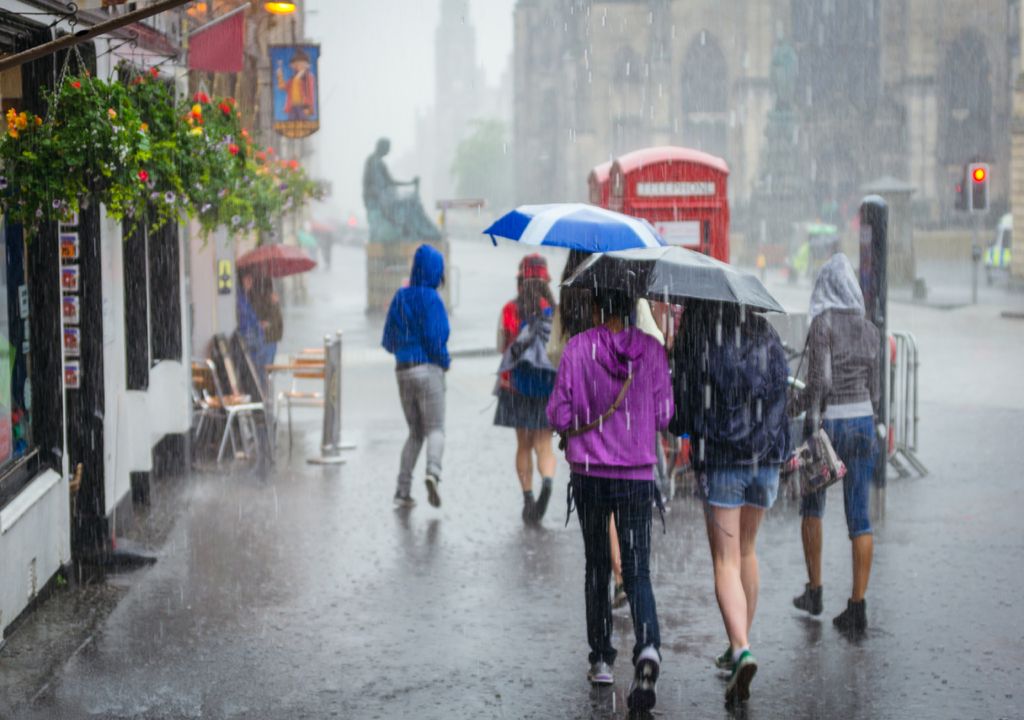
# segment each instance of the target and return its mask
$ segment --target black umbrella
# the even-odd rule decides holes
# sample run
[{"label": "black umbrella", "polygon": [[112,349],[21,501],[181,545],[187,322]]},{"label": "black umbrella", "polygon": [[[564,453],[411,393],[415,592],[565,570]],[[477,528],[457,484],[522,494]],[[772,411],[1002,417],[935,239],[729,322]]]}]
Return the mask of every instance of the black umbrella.
[{"label": "black umbrella", "polygon": [[706,255],[677,246],[642,248],[598,254],[589,259],[565,284],[566,286],[625,291],[633,296],[671,303],[680,303],[688,299],[697,299],[742,304],[752,309],[785,313],[784,308],[768,291],[757,277]]}]

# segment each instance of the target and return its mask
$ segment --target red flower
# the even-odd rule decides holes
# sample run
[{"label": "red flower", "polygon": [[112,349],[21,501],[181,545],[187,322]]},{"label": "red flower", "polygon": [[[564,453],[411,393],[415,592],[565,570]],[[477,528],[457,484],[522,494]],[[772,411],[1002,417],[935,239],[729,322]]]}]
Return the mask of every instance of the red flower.
[{"label": "red flower", "polygon": [[290,170],[297,171],[299,168],[299,162],[293,159],[289,161],[287,165]]},{"label": "red flower", "polygon": [[219,108],[225,116],[230,116],[232,111],[231,106],[226,102],[222,101],[219,105]]},{"label": "red flower", "polygon": [[270,155],[274,155],[275,151],[273,147],[267,147],[265,151],[268,156]]},{"label": "red flower", "polygon": [[227,148],[229,153],[234,156],[238,155],[240,151],[240,147],[234,143],[230,143]]},{"label": "red flower", "polygon": [[149,69],[149,71],[150,75],[154,78],[158,78],[159,76],[159,72],[158,68],[154,66]]},{"label": "red flower", "polygon": [[262,162],[266,161],[267,157],[266,153],[262,151],[258,151],[255,155],[255,156],[257,160]]},{"label": "red flower", "polygon": [[233,108],[236,104],[236,99],[230,96],[226,98],[226,102]]},{"label": "red flower", "polygon": [[149,173],[144,169],[140,169],[138,172],[138,177],[140,181],[144,183],[149,180]]},{"label": "red flower", "polygon": [[193,97],[194,101],[198,103],[202,103],[206,104],[210,102],[209,96],[205,92],[199,91]]},{"label": "red flower", "polygon": [[81,87],[81,82],[76,80],[71,82],[71,86],[75,89],[80,89]]}]

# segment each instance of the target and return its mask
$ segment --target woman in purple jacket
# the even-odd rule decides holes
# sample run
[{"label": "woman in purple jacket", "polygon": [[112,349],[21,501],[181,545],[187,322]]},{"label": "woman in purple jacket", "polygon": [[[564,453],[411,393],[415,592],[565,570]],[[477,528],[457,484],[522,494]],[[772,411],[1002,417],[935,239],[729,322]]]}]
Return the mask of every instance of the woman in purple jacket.
[{"label": "woman in purple jacket", "polygon": [[674,412],[672,391],[665,351],[657,341],[631,325],[630,319],[636,300],[618,292],[602,292],[594,296],[595,327],[571,338],[567,343],[546,412],[552,427],[567,437],[566,456],[571,465],[570,503],[575,502],[584,539],[586,563],[585,596],[591,684],[613,684],[612,669],[616,653],[611,641],[612,626],[611,603],[607,586],[610,572],[609,517],[614,513],[622,555],[623,578],[631,609],[636,639],[633,651],[634,676],[627,700],[630,709],[645,710],[655,706],[655,685],[660,669],[660,633],[649,571],[652,506],[661,501],[654,482],[655,433],[666,428]]}]

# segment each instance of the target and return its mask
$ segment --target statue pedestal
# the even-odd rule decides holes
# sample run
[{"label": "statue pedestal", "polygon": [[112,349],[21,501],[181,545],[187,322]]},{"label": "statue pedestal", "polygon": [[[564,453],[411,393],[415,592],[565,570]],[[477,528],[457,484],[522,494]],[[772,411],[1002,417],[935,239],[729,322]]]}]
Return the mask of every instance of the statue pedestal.
[{"label": "statue pedestal", "polygon": [[[367,290],[367,298],[366,313],[371,314],[386,313],[395,292],[408,282],[413,257],[417,248],[425,242],[440,251],[445,259],[446,276],[450,276],[449,243],[445,240],[380,242],[371,240],[366,246]],[[447,283],[438,290],[446,306],[450,308],[449,283]]]}]

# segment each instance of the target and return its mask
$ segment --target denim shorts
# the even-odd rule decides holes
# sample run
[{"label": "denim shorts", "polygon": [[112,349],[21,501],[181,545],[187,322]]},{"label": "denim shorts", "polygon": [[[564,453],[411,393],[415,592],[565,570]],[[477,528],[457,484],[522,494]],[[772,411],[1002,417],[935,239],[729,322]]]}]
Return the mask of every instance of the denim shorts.
[{"label": "denim shorts", "polygon": [[[858,418],[825,420],[822,426],[832,442],[837,454],[847,467],[847,474],[842,482],[843,486],[844,506],[849,538],[872,533],[870,518],[870,489],[874,474],[877,452],[877,446],[873,419],[869,416]],[[827,488],[804,496],[801,502],[801,516],[821,518],[824,514]]]},{"label": "denim shorts", "polygon": [[778,491],[780,464],[764,464],[762,465],[740,465],[711,467],[707,467],[706,501],[712,506],[726,508],[736,508],[747,505],[767,510],[774,504]]}]

